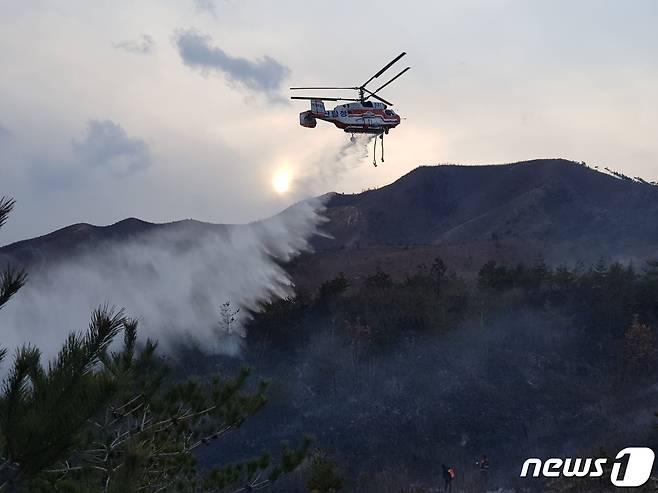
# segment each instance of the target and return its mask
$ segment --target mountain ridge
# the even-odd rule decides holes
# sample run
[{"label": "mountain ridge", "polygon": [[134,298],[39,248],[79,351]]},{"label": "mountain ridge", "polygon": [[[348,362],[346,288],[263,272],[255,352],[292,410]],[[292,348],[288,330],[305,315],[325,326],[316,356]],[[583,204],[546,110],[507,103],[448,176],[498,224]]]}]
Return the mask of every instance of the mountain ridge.
[{"label": "mountain ridge", "polygon": [[[322,229],[333,238],[315,237],[312,241],[318,258],[327,251],[373,248],[374,257],[403,247],[411,250],[422,245],[424,251],[457,252],[461,249],[478,252],[478,257],[504,257],[505,250],[514,251],[521,257],[541,255],[552,263],[583,261],[590,262],[602,257],[614,260],[648,259],[658,250],[658,185],[616,173],[605,173],[581,163],[560,159],[538,159],[500,165],[448,165],[420,166],[383,187],[353,194],[327,193],[325,214],[329,220]],[[35,238],[19,241],[0,248],[0,256],[23,265],[69,257],[109,241],[123,241],[151,232],[184,227],[192,234],[209,230],[236,228],[241,226],[209,223],[188,219],[164,223],[152,223],[132,217],[104,227],[78,223]]]},{"label": "mountain ridge", "polygon": [[[658,188],[653,184],[610,176],[580,163],[559,159],[529,161],[502,165],[469,166],[447,165],[417,168],[386,187],[357,194],[335,194],[328,204],[329,229],[339,247],[415,244],[445,245],[468,244],[506,240],[546,245],[573,243],[609,245],[609,249],[595,248],[597,254],[617,256],[631,250],[655,245],[658,237],[658,222],[648,219],[658,217]],[[621,236],[633,239],[634,245],[623,244]],[[604,229],[610,234],[600,234]],[[330,247],[325,241],[321,246]]]}]

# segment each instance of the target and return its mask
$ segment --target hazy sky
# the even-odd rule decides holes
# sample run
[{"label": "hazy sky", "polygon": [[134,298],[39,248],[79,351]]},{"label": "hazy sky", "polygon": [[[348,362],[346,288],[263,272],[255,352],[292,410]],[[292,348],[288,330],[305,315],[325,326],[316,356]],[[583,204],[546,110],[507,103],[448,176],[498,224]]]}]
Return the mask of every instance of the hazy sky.
[{"label": "hazy sky", "polygon": [[[0,0],[0,193],[17,198],[17,210],[0,235],[0,244],[38,235],[75,222],[108,224],[132,215],[152,222],[191,218],[215,222],[244,222],[270,215],[306,195],[334,190],[353,192],[387,183],[419,165],[438,163],[501,163],[540,157],[562,157],[614,168],[628,174],[658,181],[658,35],[655,30],[658,2],[505,0],[316,2],[247,0],[37,1]],[[398,68],[411,65],[413,69],[382,93],[405,119],[386,139],[386,163],[374,169],[367,158],[358,167],[331,167],[331,161],[350,136],[321,121],[313,131],[298,126],[298,114],[307,104],[287,101],[289,85],[323,84],[350,85],[362,82],[402,50],[409,52]],[[273,191],[272,176],[284,169],[307,186],[282,194]]]}]

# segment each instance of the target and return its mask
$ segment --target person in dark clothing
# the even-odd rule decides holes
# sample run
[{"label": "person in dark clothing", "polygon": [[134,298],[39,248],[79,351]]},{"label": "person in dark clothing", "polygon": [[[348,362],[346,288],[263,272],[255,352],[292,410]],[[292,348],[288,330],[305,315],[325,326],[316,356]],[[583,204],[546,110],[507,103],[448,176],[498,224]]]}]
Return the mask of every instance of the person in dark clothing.
[{"label": "person in dark clothing", "polygon": [[442,473],[444,481],[444,491],[451,491],[451,483],[454,478],[455,473],[454,472],[454,468],[450,467],[448,467],[444,464],[442,464]]},{"label": "person in dark clothing", "polygon": [[482,480],[482,484],[485,489],[488,485],[488,474],[490,466],[489,460],[485,454],[483,454],[480,459],[475,463],[479,467]]}]

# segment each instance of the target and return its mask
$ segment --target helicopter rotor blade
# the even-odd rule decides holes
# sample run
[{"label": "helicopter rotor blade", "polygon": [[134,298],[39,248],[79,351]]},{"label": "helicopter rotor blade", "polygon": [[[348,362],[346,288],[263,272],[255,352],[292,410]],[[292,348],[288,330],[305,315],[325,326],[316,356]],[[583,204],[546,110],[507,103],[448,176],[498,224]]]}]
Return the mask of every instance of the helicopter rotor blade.
[{"label": "helicopter rotor blade", "polygon": [[311,100],[334,101],[359,101],[358,99],[350,98],[323,97],[315,96],[292,96],[291,99],[298,100]]},{"label": "helicopter rotor blade", "polygon": [[366,89],[363,90],[369,94],[368,96],[364,98],[364,101],[372,97],[386,104],[386,105],[393,106],[393,103],[390,102],[374,94],[374,92],[372,92]]},{"label": "helicopter rotor blade", "polygon": [[290,90],[307,90],[305,89],[314,90],[318,89],[321,90],[356,90],[359,88],[357,87],[291,87]]},{"label": "helicopter rotor blade", "polygon": [[412,67],[407,67],[399,73],[377,89],[371,93],[372,96],[388,85],[401,76],[408,71]]},{"label": "helicopter rotor blade", "polygon": [[366,85],[376,78],[377,78],[406,54],[406,52],[403,52],[395,58],[385,66],[360,87],[362,88],[366,86]]},{"label": "helicopter rotor blade", "polygon": [[394,104],[376,95],[371,95],[368,97],[372,97],[380,101],[389,106],[393,106]]}]

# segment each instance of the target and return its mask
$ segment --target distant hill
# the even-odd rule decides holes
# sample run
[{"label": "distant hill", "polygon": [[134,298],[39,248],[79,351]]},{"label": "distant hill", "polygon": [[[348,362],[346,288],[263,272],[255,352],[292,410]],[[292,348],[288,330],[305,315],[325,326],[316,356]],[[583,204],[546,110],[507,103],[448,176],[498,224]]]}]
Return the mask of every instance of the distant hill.
[{"label": "distant hill", "polygon": [[553,262],[590,261],[602,257],[613,259],[644,258],[658,252],[658,187],[653,184],[592,169],[580,163],[559,159],[546,159],[505,165],[471,166],[444,165],[419,167],[386,187],[353,195],[335,194],[328,204],[328,230],[336,239],[332,241],[319,240],[317,245],[322,248],[379,246],[386,245],[414,245],[465,246],[493,251],[502,246],[542,255]]},{"label": "distant hill", "polygon": [[74,258],[79,255],[116,242],[120,243],[129,240],[137,240],[144,235],[151,233],[166,233],[175,230],[189,231],[190,237],[211,231],[224,231],[235,226],[231,225],[220,225],[191,220],[185,220],[166,223],[152,223],[133,218],[129,218],[107,226],[97,226],[84,223],[75,224],[55,231],[45,235],[13,243],[0,248],[0,262],[7,260],[26,266],[33,267],[43,265],[61,260]]},{"label": "distant hill", "polygon": [[[575,162],[559,159],[545,159],[502,165],[472,166],[443,165],[419,167],[388,186],[355,194],[334,194],[328,199],[326,214],[330,221],[323,227],[334,239],[317,238],[313,241],[317,251],[314,255],[305,255],[291,266],[300,283],[312,285],[321,277],[348,271],[358,277],[380,267],[403,274],[420,263],[427,263],[437,256],[445,258],[457,271],[476,272],[481,263],[489,259],[504,261],[530,261],[540,255],[550,263],[592,262],[602,257],[608,260],[644,260],[658,255],[658,186],[611,172],[602,172]],[[109,226],[73,225],[43,236],[0,247],[0,262],[7,259],[26,265],[42,264],[70,257],[111,242],[120,242],[149,232],[185,228],[194,236],[205,231],[240,227],[205,223],[191,220],[162,224],[154,224],[131,218]]]}]

